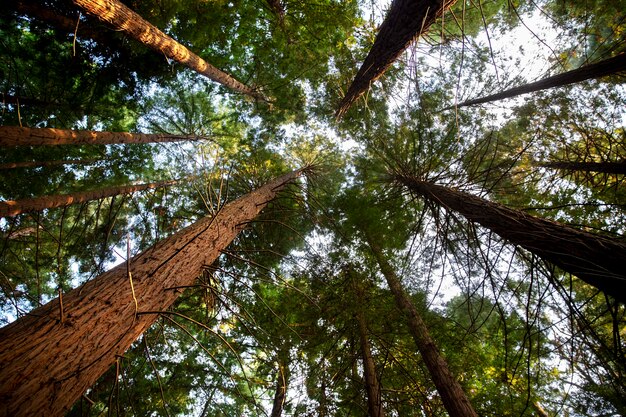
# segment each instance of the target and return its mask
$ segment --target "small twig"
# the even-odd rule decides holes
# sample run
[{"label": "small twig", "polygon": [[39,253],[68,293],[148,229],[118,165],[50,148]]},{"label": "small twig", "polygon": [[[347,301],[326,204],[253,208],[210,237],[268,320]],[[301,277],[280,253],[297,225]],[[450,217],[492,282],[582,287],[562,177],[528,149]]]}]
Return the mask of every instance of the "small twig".
[{"label": "small twig", "polygon": [[64,311],[63,300],[62,298],[63,292],[61,287],[58,288],[59,298],[59,302],[60,318],[60,322],[63,326],[64,322]]}]

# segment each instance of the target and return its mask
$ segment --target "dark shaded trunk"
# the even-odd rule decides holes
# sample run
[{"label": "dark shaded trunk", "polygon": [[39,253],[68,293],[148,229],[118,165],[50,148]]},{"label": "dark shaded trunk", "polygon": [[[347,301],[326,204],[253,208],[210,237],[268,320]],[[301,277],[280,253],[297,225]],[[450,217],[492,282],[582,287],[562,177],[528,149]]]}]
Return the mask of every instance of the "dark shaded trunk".
[{"label": "dark shaded trunk", "polygon": [[535,217],[525,213],[469,194],[416,179],[410,176],[398,176],[397,180],[411,191],[440,205],[461,214],[469,220],[480,224],[507,240],[533,253],[543,259],[574,275],[623,303],[626,303],[626,245],[614,239],[582,231],[548,220]]},{"label": "dark shaded trunk", "polygon": [[626,52],[621,54],[594,64],[588,65],[534,82],[506,90],[502,92],[484,97],[466,101],[455,106],[449,107],[443,110],[448,110],[457,107],[463,107],[490,102],[513,97],[523,94],[567,85],[584,81],[590,79],[598,78],[626,71]]},{"label": "dark shaded trunk", "polygon": [[191,135],[149,134],[137,133],[115,132],[80,131],[49,128],[33,128],[13,126],[0,126],[0,147],[27,146],[83,145],[147,143],[185,141],[191,141],[203,139],[203,137]]},{"label": "dark shaded trunk", "polygon": [[4,163],[0,164],[0,170],[4,170],[20,168],[48,167],[64,165],[85,165],[94,163],[99,161],[99,159],[86,159],[82,160],[65,160],[43,161],[30,161],[22,162]]},{"label": "dark shaded trunk", "polygon": [[26,106],[49,107],[54,106],[59,104],[56,103],[49,102],[33,98],[15,96],[2,93],[0,102],[5,105],[9,104],[14,105]]},{"label": "dark shaded trunk", "polygon": [[367,242],[393,294],[398,309],[405,315],[410,332],[422,357],[445,408],[451,417],[478,417],[461,386],[450,370],[446,361],[440,353],[436,344],[430,335],[427,327],[417,310],[402,287],[401,282],[395,271],[387,260],[380,247],[372,237],[366,234]]},{"label": "dark shaded trunk", "polygon": [[284,357],[284,352],[279,353],[278,366],[279,368],[276,377],[276,382],[274,398],[270,417],[281,417],[284,406],[289,377],[288,366],[287,360]]},{"label": "dark shaded trunk", "polygon": [[278,178],[250,193],[222,207],[215,217],[206,217],[166,239],[128,261],[73,290],[37,309],[0,330],[0,416],[61,416],[157,318],[158,312],[168,309],[179,295],[178,288],[191,285],[206,266],[211,264],[246,225],[273,199],[279,191],[298,177],[302,171],[295,171]]},{"label": "dark shaded trunk", "polygon": [[394,0],[384,21],[380,27],[379,32],[371,49],[356,75],[343,99],[340,103],[336,112],[336,117],[340,118],[351,106],[370,86],[376,80],[383,75],[389,67],[408,46],[422,34],[426,32],[435,20],[443,14],[456,0]]},{"label": "dark shaded trunk", "polygon": [[144,184],[111,187],[90,191],[79,192],[71,194],[45,196],[25,199],[12,201],[0,201],[0,217],[7,217],[16,216],[22,213],[40,211],[47,209],[67,206],[118,195],[124,195],[148,189],[155,189],[164,187],[178,183],[180,180],[169,180],[159,182]]},{"label": "dark shaded trunk", "polygon": [[611,174],[615,174],[626,175],[626,161],[614,162],[580,162],[558,161],[549,162],[537,164],[542,167],[570,171],[593,172]]},{"label": "dark shaded trunk", "polygon": [[382,405],[380,387],[377,377],[375,363],[371,351],[368,335],[366,320],[362,311],[359,310],[356,317],[359,331],[360,344],[364,371],[364,380],[366,389],[368,404],[368,412],[370,417],[384,417],[385,415]]},{"label": "dark shaded trunk", "polygon": [[162,54],[171,59],[182,64],[204,76],[233,90],[260,100],[268,101],[261,93],[251,88],[210,64],[181,44],[148,22],[139,15],[117,0],[72,0],[74,4],[80,7],[90,14],[110,25],[116,30],[120,31],[155,51]]}]

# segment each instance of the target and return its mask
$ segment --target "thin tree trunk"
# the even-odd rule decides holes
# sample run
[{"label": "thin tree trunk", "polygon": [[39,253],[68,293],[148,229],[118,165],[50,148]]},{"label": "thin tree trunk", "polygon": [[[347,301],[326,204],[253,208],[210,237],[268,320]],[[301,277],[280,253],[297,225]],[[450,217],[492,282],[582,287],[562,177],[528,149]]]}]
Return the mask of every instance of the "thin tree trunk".
[{"label": "thin tree trunk", "polygon": [[99,161],[99,159],[84,159],[80,160],[64,160],[42,161],[32,161],[20,162],[6,163],[0,164],[0,170],[4,170],[20,168],[47,167],[63,165],[86,165],[94,163]]},{"label": "thin tree trunk", "polygon": [[0,102],[4,105],[10,104],[13,105],[23,105],[45,107],[49,107],[57,104],[56,103],[48,102],[41,100],[32,98],[22,97],[15,96],[2,93]]},{"label": "thin tree trunk", "polygon": [[285,402],[289,376],[288,369],[288,364],[283,356],[285,353],[281,351],[279,354],[278,364],[279,368],[276,377],[275,393],[270,417],[281,417]]},{"label": "thin tree trunk", "polygon": [[44,196],[19,200],[0,201],[0,217],[9,217],[16,216],[25,212],[34,212],[52,208],[63,207],[71,205],[113,196],[129,194],[148,189],[155,189],[164,187],[178,183],[180,180],[170,180],[152,183],[133,185],[110,187],[96,190],[73,193],[74,194]]},{"label": "thin tree trunk", "polygon": [[173,60],[178,62],[216,82],[236,91],[263,101],[268,101],[260,92],[251,88],[210,64],[148,22],[139,15],[117,0],[71,0],[75,4],[104,22],[108,23],[116,30],[121,31],[150,48]]},{"label": "thin tree trunk", "polygon": [[461,214],[469,220],[480,224],[507,240],[535,254],[545,260],[574,275],[623,303],[626,303],[626,245],[619,241],[606,237],[582,231],[548,220],[539,218],[469,194],[416,179],[411,176],[399,175],[396,179],[413,192],[438,204]]},{"label": "thin tree trunk", "polygon": [[506,90],[502,92],[484,97],[466,101],[455,106],[449,107],[443,110],[447,110],[456,107],[463,107],[490,102],[513,97],[523,94],[567,85],[584,81],[589,79],[598,78],[626,71],[626,53],[622,53],[614,57],[599,62],[594,64],[588,65],[534,82]]},{"label": "thin tree trunk", "polygon": [[434,21],[453,5],[456,0],[394,0],[386,17],[380,28],[379,32],[371,49],[356,75],[343,99],[340,103],[335,117],[340,118],[351,106],[370,86],[376,80],[383,75],[388,68],[409,45],[421,35],[427,31]]},{"label": "thin tree trunk", "polygon": [[49,128],[33,128],[13,126],[0,126],[0,147],[25,146],[83,145],[90,144],[120,144],[143,143],[169,142],[182,141],[195,141],[203,138],[196,135],[145,134],[141,133],[114,132],[80,131]]},{"label": "thin tree trunk", "polygon": [[380,247],[373,238],[366,233],[367,242],[394,296],[396,304],[406,317],[410,332],[425,363],[445,408],[451,417],[478,417],[461,386],[450,370],[446,361],[440,353],[436,344],[430,335],[427,327],[417,310],[402,287],[401,282],[395,271],[387,260]]},{"label": "thin tree trunk", "polygon": [[376,368],[371,351],[369,340],[365,316],[360,309],[356,316],[359,332],[361,352],[363,360],[364,376],[368,402],[368,411],[370,417],[384,417],[385,415],[382,405],[380,387],[376,373]]},{"label": "thin tree trunk", "polygon": [[537,164],[542,167],[563,170],[570,171],[593,172],[611,174],[626,175],[626,161],[612,162],[581,162],[559,161],[550,162]]},{"label": "thin tree trunk", "polygon": [[250,193],[226,205],[213,217],[206,217],[111,270],[24,316],[0,330],[0,416],[61,416],[158,317],[158,312],[168,309],[180,294],[178,288],[192,284],[206,266],[211,264],[237,235],[288,183],[293,182],[302,172],[295,171],[278,178]]}]

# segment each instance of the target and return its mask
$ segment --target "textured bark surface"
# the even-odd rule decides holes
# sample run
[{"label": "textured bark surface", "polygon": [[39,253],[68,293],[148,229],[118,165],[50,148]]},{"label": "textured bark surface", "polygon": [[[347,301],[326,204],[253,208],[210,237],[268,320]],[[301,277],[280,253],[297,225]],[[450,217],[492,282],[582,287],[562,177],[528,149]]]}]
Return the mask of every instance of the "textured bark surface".
[{"label": "textured bark surface", "polygon": [[380,386],[377,377],[375,363],[371,351],[368,335],[366,320],[362,311],[358,311],[357,316],[356,315],[359,333],[361,352],[363,361],[364,375],[368,404],[368,415],[371,417],[385,417],[384,410],[382,406]]},{"label": "textured bark surface", "polygon": [[201,139],[203,138],[195,135],[144,134],[140,133],[112,132],[80,131],[49,128],[33,128],[13,126],[0,126],[0,146],[6,147],[15,146],[40,146],[98,144],[118,144],[192,141]]},{"label": "textured bark surface", "polygon": [[284,360],[279,360],[279,369],[276,376],[277,379],[276,382],[272,408],[271,412],[270,417],[281,417],[284,406],[288,384],[289,373],[288,372],[288,364]]},{"label": "textured bark surface", "polygon": [[180,63],[212,80],[240,93],[262,100],[267,101],[263,95],[210,64],[148,22],[129,8],[117,0],[71,0],[75,4],[104,22],[108,23],[115,29],[123,32],[139,42],[171,59]]},{"label": "textured bark surface", "polygon": [[375,257],[382,273],[386,280],[394,297],[397,306],[404,314],[407,319],[409,330],[422,357],[445,408],[451,417],[478,417],[461,386],[450,370],[446,361],[440,353],[435,341],[431,337],[427,327],[417,310],[402,287],[401,282],[394,270],[387,260],[380,247],[372,237],[367,236],[368,245]]},{"label": "textured bark surface", "polygon": [[461,214],[469,220],[480,224],[507,240],[535,254],[543,259],[576,276],[621,302],[626,304],[626,244],[610,238],[582,231],[548,220],[539,218],[469,194],[430,183],[408,176],[399,176],[397,180],[412,191],[445,207]]},{"label": "textured bark surface", "polygon": [[443,14],[457,0],[394,0],[387,15],[380,28],[379,32],[371,49],[339,105],[336,115],[339,119],[361,95],[370,87],[371,83],[381,77],[389,67],[408,46],[422,34],[426,32],[435,20]]},{"label": "textured bark surface", "polygon": [[594,64],[588,65],[534,82],[506,90],[502,92],[484,97],[466,101],[457,105],[456,107],[462,107],[490,102],[513,97],[523,94],[571,84],[584,81],[589,79],[598,78],[626,71],[626,52],[619,55],[599,62]]},{"label": "textured bark surface", "polygon": [[[158,314],[135,314],[144,311],[162,311],[167,309],[179,295],[178,287],[192,284],[203,268],[212,263],[244,227],[247,222],[252,221],[286,184],[292,182],[300,175],[300,170],[285,175],[224,206],[214,218],[205,218],[159,243],[152,248],[66,294],[62,298],[62,316],[60,300],[56,299],[1,329],[0,338],[0,416],[58,416],[63,414],[108,368],[157,318]],[[127,267],[132,275],[133,293]]]},{"label": "textured bark surface", "polygon": [[18,162],[6,163],[0,164],[0,170],[14,169],[19,168],[46,167],[65,165],[85,165],[94,163],[100,160],[98,159],[83,159],[79,160],[64,160],[42,161],[32,161]]},{"label": "textured bark surface", "polygon": [[24,212],[39,211],[52,208],[62,207],[112,196],[128,194],[148,189],[156,189],[176,184],[179,180],[168,180],[159,182],[126,186],[109,187],[97,190],[74,193],[73,194],[45,196],[33,198],[11,201],[0,201],[0,217],[5,217],[16,216]]},{"label": "textured bark surface", "polygon": [[558,161],[552,162],[542,163],[538,166],[549,168],[570,171],[594,172],[601,173],[626,175],[626,161],[614,162],[580,162]]}]

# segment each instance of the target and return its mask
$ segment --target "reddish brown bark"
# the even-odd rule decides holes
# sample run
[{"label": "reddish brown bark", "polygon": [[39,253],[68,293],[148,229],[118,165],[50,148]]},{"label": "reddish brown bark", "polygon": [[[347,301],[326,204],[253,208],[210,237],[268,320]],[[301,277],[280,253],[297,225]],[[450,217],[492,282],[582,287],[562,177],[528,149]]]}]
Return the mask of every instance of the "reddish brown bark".
[{"label": "reddish brown bark", "polygon": [[416,179],[410,176],[398,176],[397,180],[410,190],[442,206],[461,214],[469,220],[480,224],[507,240],[535,254],[545,260],[574,275],[623,303],[626,303],[626,245],[620,241],[606,237],[582,231],[548,220],[539,218],[469,194]]},{"label": "reddish brown bark", "polygon": [[11,126],[0,126],[0,147],[19,146],[74,145],[97,144],[119,144],[191,141],[202,139],[202,137],[190,135],[148,134],[139,133],[111,132],[81,131],[47,128],[34,128]]},{"label": "reddish brown bark", "polygon": [[339,119],[351,106],[370,86],[376,80],[382,76],[389,67],[410,44],[429,29],[433,22],[452,6],[456,0],[394,0],[386,17],[381,26],[379,32],[371,49],[339,105],[336,115]]},{"label": "reddish brown bark", "polygon": [[182,64],[208,78],[233,90],[264,101],[268,101],[260,92],[251,88],[210,64],[148,22],[129,8],[117,0],[73,0],[73,3],[82,8],[90,14],[109,24],[116,30],[121,31],[150,48],[177,62]]},{"label": "reddish brown bark", "polygon": [[91,164],[98,161],[98,159],[86,159],[82,160],[65,160],[43,161],[30,161],[20,162],[6,163],[0,164],[0,170],[4,170],[20,168],[47,167],[64,165],[68,165]]},{"label": "reddish brown bark", "polygon": [[368,404],[368,415],[371,417],[384,417],[385,415],[382,405],[380,387],[376,373],[376,366],[371,351],[368,334],[366,320],[362,311],[358,311],[356,316],[358,325],[361,351],[363,361],[364,375]]},{"label": "reddish brown bark", "polygon": [[614,57],[598,62],[594,64],[588,65],[534,82],[510,89],[491,95],[471,100],[466,101],[457,105],[456,107],[463,107],[490,102],[513,97],[524,94],[567,85],[584,81],[589,79],[598,78],[626,71],[626,53],[622,53]]},{"label": "reddish brown bark", "polygon": [[397,307],[405,315],[410,332],[422,357],[445,408],[451,417],[478,417],[461,386],[450,370],[446,361],[440,353],[435,341],[431,337],[427,327],[417,310],[402,287],[401,282],[394,270],[387,260],[380,247],[371,236],[366,235],[368,244],[394,296]]},{"label": "reddish brown bark", "polygon": [[179,180],[168,180],[159,182],[143,184],[124,186],[110,187],[91,191],[79,192],[71,194],[46,196],[12,201],[0,201],[0,217],[5,217],[16,216],[22,213],[27,212],[41,211],[47,209],[67,206],[112,196],[129,194],[148,189],[154,189],[176,184]]},{"label": "reddish brown bark", "polygon": [[215,217],[202,219],[121,265],[62,296],[62,304],[56,299],[1,329],[0,336],[0,416],[58,416],[63,414],[156,319],[158,315],[140,313],[166,310],[179,295],[178,288],[192,284],[206,266],[211,264],[246,225],[275,197],[278,192],[300,175],[299,170],[278,178],[250,193],[222,207]]}]

